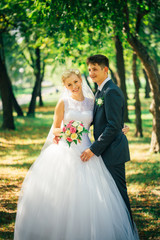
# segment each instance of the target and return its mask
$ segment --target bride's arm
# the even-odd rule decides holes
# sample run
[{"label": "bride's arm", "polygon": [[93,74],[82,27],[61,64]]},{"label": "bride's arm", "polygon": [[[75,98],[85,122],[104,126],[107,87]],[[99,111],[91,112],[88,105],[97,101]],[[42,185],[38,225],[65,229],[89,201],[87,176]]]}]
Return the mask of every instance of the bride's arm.
[{"label": "bride's arm", "polygon": [[53,134],[56,136],[60,136],[62,131],[61,126],[62,121],[64,117],[64,104],[63,100],[60,100],[57,105],[55,109],[55,113],[53,127]]}]

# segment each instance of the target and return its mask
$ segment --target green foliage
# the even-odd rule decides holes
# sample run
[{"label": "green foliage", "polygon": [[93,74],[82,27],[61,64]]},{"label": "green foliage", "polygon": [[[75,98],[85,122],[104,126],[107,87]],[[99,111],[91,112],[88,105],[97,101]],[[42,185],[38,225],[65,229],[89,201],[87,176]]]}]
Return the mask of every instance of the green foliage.
[{"label": "green foliage", "polygon": [[[115,71],[115,58],[113,38],[115,34],[119,34],[125,48],[126,59],[126,70],[129,77],[131,74],[131,58],[132,54],[129,46],[126,42],[126,35],[123,30],[124,24],[127,19],[123,10],[126,6],[125,1],[115,1],[94,0],[74,1],[72,0],[68,2],[63,0],[31,1],[3,0],[0,4],[0,30],[3,32],[12,30],[12,34],[16,35],[15,42],[17,45],[13,51],[12,56],[13,62],[10,56],[10,51],[6,47],[6,51],[8,55],[7,60],[7,64],[10,70],[15,57],[16,71],[9,70],[11,77],[19,79],[23,77],[18,71],[23,65],[24,68],[23,79],[33,82],[33,70],[29,67],[33,62],[31,58],[35,59],[34,53],[35,47],[40,47],[42,62],[44,61],[46,65],[51,65],[53,70],[59,65],[63,64],[67,67],[78,67],[82,72],[87,73],[86,63],[86,58],[90,55],[100,53],[107,55],[109,57],[111,66]],[[135,34],[137,18],[137,10],[141,14],[146,14],[141,21],[140,29],[138,37],[144,44],[153,57],[158,61],[160,57],[158,43],[159,36],[158,27],[159,18],[158,11],[158,1],[151,2],[146,0],[136,1],[131,0],[127,2],[129,10],[129,24],[131,33]],[[28,63],[22,60],[22,53],[27,57]],[[10,43],[12,47],[16,44]]]}]

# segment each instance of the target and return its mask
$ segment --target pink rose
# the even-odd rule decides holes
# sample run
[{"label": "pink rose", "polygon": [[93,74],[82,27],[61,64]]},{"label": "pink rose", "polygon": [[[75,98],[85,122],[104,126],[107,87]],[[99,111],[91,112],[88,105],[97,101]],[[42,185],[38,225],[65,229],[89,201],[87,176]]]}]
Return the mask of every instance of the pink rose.
[{"label": "pink rose", "polygon": [[81,123],[80,125],[83,127],[85,126]]},{"label": "pink rose", "polygon": [[70,130],[71,133],[76,133],[76,128],[75,127],[71,127]]},{"label": "pink rose", "polygon": [[69,128],[72,126],[70,123],[69,124],[68,123],[66,127]]},{"label": "pink rose", "polygon": [[69,137],[68,136],[66,140],[69,142],[72,142],[73,140]]},{"label": "pink rose", "polygon": [[63,127],[63,132],[65,132],[67,128],[65,127]]},{"label": "pink rose", "polygon": [[69,121],[69,123],[71,124],[75,121],[73,120]]}]

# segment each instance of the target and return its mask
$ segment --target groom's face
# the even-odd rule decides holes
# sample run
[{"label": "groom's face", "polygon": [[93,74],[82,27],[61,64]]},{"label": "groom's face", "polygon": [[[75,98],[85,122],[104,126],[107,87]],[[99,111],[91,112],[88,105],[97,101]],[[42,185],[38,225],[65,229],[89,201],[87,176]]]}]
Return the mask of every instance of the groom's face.
[{"label": "groom's face", "polygon": [[90,64],[88,65],[89,75],[91,77],[92,81],[98,84],[98,85],[102,85],[100,84],[107,78],[108,74],[108,67],[103,67],[99,65],[96,63],[94,64]]}]

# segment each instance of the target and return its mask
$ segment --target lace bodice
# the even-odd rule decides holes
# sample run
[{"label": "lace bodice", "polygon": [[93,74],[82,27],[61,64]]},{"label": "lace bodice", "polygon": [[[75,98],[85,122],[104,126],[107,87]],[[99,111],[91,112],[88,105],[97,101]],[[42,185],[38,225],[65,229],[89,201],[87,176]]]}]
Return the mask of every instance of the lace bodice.
[{"label": "lace bodice", "polygon": [[[93,118],[93,114],[94,100],[87,98],[86,98],[82,101],[78,101],[71,98],[65,98],[67,99],[63,99],[65,107],[63,124],[67,124],[70,120],[81,121],[82,121],[85,127],[85,128],[89,130],[91,122],[92,122]],[[75,144],[71,144],[71,148],[78,148],[81,152],[85,149],[90,146],[91,143],[88,134],[84,133],[83,133],[81,143],[76,145]]]},{"label": "lace bodice", "polygon": [[85,128],[89,129],[91,123],[93,119],[93,110],[94,102],[92,99],[86,98],[82,101],[78,101],[71,98],[62,99],[64,100],[65,109],[64,116],[64,123],[68,123],[71,120],[75,120],[82,121],[85,127]]}]

